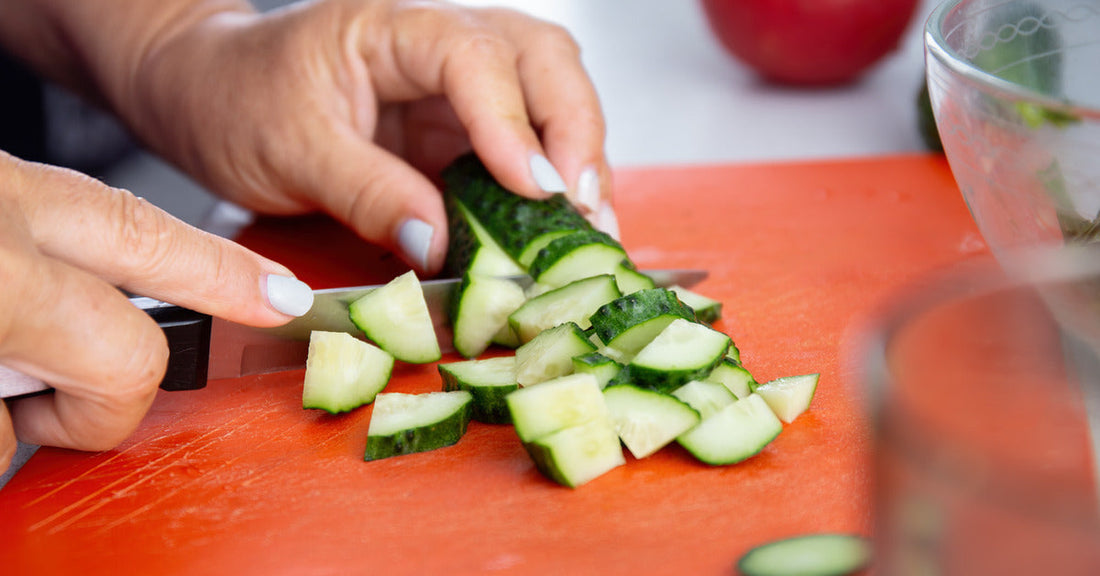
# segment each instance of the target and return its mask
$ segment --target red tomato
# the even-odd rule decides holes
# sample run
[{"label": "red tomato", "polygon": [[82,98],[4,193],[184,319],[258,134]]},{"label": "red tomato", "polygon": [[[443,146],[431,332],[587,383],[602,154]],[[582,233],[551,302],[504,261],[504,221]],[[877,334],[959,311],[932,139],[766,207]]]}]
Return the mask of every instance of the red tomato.
[{"label": "red tomato", "polygon": [[769,80],[792,85],[821,85],[846,83],[854,80],[898,46],[899,41],[912,19],[919,0],[701,0],[712,31],[731,54]]}]

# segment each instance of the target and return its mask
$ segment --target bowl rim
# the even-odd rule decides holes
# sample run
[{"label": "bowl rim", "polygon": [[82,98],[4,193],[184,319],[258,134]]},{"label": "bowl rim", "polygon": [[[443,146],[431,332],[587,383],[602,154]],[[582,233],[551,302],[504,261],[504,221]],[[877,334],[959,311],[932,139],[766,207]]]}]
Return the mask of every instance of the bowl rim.
[{"label": "bowl rim", "polygon": [[[1100,106],[1087,105],[1070,99],[1053,97],[1016,83],[1010,82],[970,64],[946,43],[942,30],[946,18],[955,11],[963,8],[975,0],[943,0],[933,9],[924,25],[924,43],[926,58],[932,58],[958,75],[993,92],[1005,100],[1034,102],[1054,111],[1065,113],[1074,117],[1100,120]],[[987,9],[995,8],[1013,2],[1001,2]]]}]

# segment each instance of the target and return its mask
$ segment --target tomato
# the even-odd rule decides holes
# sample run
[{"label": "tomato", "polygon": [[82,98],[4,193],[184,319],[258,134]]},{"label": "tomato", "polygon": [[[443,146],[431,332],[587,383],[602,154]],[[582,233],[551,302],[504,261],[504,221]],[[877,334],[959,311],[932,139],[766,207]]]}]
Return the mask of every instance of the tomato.
[{"label": "tomato", "polygon": [[791,85],[822,85],[847,83],[855,80],[897,47],[921,0],[701,0],[711,29],[727,51],[768,80]]}]

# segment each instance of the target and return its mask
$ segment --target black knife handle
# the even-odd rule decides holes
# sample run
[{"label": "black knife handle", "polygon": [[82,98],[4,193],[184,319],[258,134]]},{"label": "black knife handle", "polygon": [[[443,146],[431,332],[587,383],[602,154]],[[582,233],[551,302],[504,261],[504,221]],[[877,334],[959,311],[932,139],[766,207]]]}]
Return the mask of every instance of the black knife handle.
[{"label": "black knife handle", "polygon": [[169,344],[169,357],[166,373],[159,388],[169,391],[193,390],[204,388],[207,383],[212,316],[146,297],[130,297],[133,304],[147,313],[163,330]]}]

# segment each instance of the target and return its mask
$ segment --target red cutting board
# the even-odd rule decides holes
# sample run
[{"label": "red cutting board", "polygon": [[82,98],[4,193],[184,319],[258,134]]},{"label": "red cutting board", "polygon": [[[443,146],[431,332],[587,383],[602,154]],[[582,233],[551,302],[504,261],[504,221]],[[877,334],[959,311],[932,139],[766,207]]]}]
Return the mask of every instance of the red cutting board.
[{"label": "red cutting board", "polygon": [[[860,406],[858,370],[852,369],[853,333],[883,297],[920,273],[986,250],[941,156],[921,155],[860,160],[624,170],[616,174],[616,197],[624,244],[640,267],[703,267],[711,274],[696,290],[723,301],[725,318],[716,326],[731,335],[758,381],[813,371],[822,373],[813,406],[755,458],[729,467],[702,466],[676,445],[643,460],[635,460],[573,491],[538,475],[510,427],[472,423],[461,443],[443,450],[367,463],[361,460],[371,408],[338,417],[301,409],[302,371],[211,382],[202,392],[161,393],[140,430],[119,449],[98,455],[42,448],[0,493],[0,570],[7,574],[476,574],[730,574],[739,555],[765,540],[812,531],[870,532],[869,427]],[[317,287],[384,281],[404,268],[323,218],[264,221],[245,232],[241,241],[286,263]],[[401,366],[387,390],[420,393],[441,388],[435,366]]]}]

